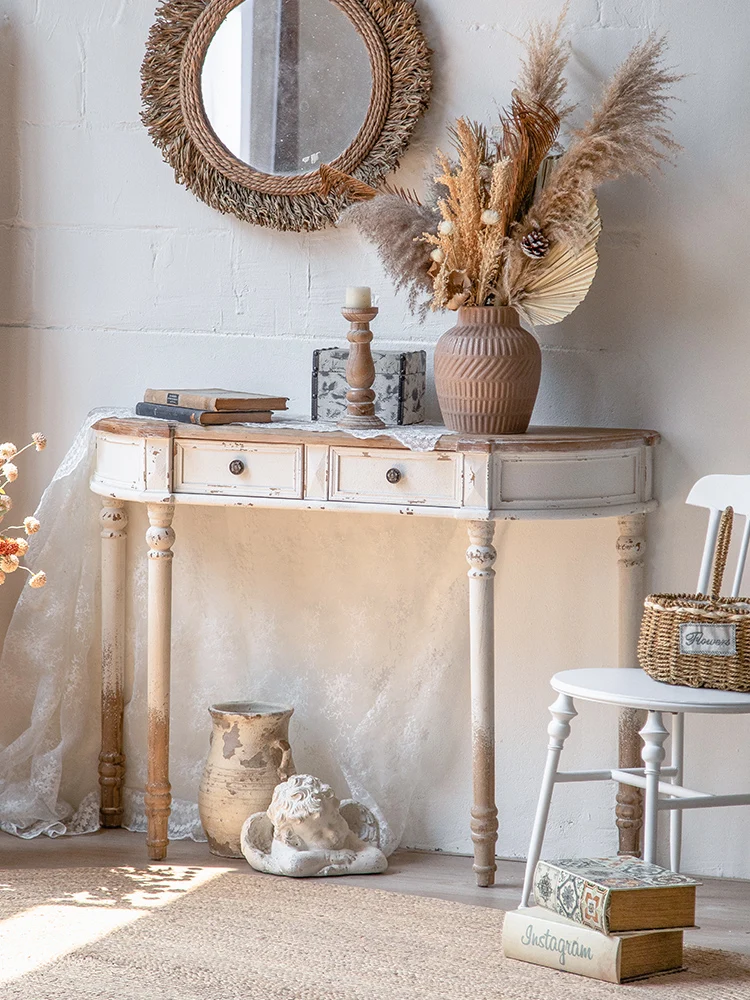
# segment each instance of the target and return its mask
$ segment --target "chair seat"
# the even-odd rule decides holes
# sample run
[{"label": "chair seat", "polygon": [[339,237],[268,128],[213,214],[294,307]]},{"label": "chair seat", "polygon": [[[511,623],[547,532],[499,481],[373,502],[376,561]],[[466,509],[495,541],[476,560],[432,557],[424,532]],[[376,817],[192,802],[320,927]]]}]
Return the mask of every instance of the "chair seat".
[{"label": "chair seat", "polygon": [[554,690],[577,699],[626,707],[677,713],[735,714],[750,713],[750,693],[743,693],[665,684],[654,680],[641,669],[603,668],[583,668],[563,671],[554,675],[550,682]]}]

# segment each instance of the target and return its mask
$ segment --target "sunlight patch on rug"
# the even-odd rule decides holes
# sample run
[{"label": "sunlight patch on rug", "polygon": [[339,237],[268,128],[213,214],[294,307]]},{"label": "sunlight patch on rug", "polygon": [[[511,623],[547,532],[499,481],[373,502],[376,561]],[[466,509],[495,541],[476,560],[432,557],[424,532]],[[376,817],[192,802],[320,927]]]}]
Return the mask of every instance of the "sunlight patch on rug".
[{"label": "sunlight patch on rug", "polygon": [[[101,940],[113,932],[134,923],[154,909],[168,905],[231,869],[154,865],[140,869],[129,866],[102,870],[99,882],[90,889],[61,893],[47,902],[26,908],[0,921],[0,984],[6,984],[85,946]],[[0,885],[4,903],[12,903],[14,886],[5,882]]]}]

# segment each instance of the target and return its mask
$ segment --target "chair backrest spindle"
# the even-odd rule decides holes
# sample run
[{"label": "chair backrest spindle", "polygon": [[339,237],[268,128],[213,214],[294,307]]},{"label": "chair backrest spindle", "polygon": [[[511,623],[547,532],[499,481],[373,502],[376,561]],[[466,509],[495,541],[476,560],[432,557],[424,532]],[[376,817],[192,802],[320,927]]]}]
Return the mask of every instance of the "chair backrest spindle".
[{"label": "chair backrest spindle", "polygon": [[735,597],[739,596],[744,571],[748,553],[748,548],[750,544],[750,517],[745,516],[745,523],[737,565],[736,572],[730,596]]},{"label": "chair backrest spindle", "polygon": [[686,502],[692,505],[709,508],[709,520],[698,582],[697,591],[704,594],[709,593],[711,586],[711,570],[715,555],[720,522],[723,510],[730,506],[734,509],[735,518],[739,515],[746,518],[731,593],[733,597],[739,596],[744,571],[750,545],[750,475],[709,475],[697,481],[688,495]]}]

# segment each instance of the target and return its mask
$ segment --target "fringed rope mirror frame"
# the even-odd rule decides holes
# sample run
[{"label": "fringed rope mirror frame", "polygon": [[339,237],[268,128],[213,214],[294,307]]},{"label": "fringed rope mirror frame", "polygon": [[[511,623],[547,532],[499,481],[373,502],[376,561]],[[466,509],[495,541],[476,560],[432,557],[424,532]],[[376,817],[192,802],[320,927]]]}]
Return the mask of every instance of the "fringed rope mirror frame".
[{"label": "fringed rope mirror frame", "polygon": [[375,187],[399,162],[417,123],[428,107],[431,88],[430,52],[414,4],[411,0],[329,0],[350,18],[364,42],[370,61],[372,88],[367,116],[353,141],[339,157],[307,174],[280,176],[260,172],[237,158],[219,139],[206,116],[201,89],[201,74],[208,46],[227,15],[244,0],[165,0],[158,9],[141,70],[143,107],[142,118],[153,141],[175,173],[175,179],[211,207],[249,222],[282,230],[307,231],[320,229],[335,222],[342,211],[357,198],[357,183]]}]

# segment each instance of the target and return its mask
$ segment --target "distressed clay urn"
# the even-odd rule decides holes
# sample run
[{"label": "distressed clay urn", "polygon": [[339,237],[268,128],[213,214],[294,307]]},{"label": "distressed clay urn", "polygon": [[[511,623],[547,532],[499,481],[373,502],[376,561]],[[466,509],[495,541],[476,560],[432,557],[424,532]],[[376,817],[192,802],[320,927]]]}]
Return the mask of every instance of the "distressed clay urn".
[{"label": "distressed clay urn", "polygon": [[251,814],[267,810],[276,785],[287,780],[295,771],[288,735],[289,722],[294,709],[258,702],[231,702],[213,705],[209,709],[213,724],[209,753],[201,781],[198,800],[200,817],[212,854],[224,857],[242,857],[240,838],[243,823]]},{"label": "distressed clay urn", "polygon": [[521,326],[517,311],[511,307],[475,306],[458,309],[458,323],[439,339],[435,348],[434,367],[437,395],[444,422],[449,429],[464,433],[487,434],[505,434],[524,433],[528,427],[538,392],[541,374],[541,350],[535,337]]}]

